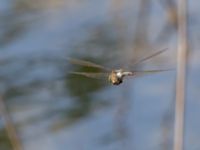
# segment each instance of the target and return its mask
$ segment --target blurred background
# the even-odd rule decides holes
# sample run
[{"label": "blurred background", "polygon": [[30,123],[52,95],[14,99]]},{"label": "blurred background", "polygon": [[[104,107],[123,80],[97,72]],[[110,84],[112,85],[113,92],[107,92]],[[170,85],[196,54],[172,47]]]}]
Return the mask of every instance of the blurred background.
[{"label": "blurred background", "polygon": [[[97,80],[68,74],[72,71],[95,71],[88,68],[72,65],[65,58],[70,57],[88,60],[110,67],[122,67],[130,66],[134,61],[149,55],[162,49],[169,48],[166,52],[137,66],[139,70],[152,69],[176,68],[177,31],[177,4],[175,0],[65,0],[0,0],[0,90],[1,94],[0,103],[0,150],[7,150],[100,150],[128,150],[132,149],[143,150],[172,150],[173,139],[176,71],[169,71],[126,80],[119,86],[112,86],[105,80]],[[200,121],[198,117],[200,110],[200,82],[199,53],[198,49],[200,36],[199,25],[200,1],[188,1],[189,12],[188,17],[189,45],[186,95],[185,146],[185,150],[200,150]]]}]

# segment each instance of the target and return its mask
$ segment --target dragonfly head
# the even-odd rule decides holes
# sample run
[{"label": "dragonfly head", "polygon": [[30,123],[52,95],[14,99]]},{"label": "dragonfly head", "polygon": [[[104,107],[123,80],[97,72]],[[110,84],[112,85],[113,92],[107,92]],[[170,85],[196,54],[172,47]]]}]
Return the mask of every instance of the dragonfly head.
[{"label": "dragonfly head", "polygon": [[120,68],[119,70],[113,70],[109,76],[108,80],[110,80],[108,81],[114,85],[118,85],[122,83],[123,81],[123,76],[124,78],[123,72]]}]

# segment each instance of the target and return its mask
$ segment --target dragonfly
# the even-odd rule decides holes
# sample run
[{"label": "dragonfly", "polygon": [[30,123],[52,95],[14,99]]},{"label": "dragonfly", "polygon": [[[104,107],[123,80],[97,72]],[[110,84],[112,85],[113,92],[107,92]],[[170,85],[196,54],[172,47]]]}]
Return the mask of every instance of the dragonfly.
[{"label": "dragonfly", "polygon": [[[68,61],[72,64],[78,65],[86,67],[91,67],[96,68],[101,70],[101,72],[81,72],[71,71],[70,74],[84,76],[90,78],[101,79],[99,78],[105,77],[107,78],[109,82],[113,85],[119,85],[122,83],[123,83],[124,78],[128,76],[134,77],[147,74],[156,73],[166,71],[168,71],[172,69],[158,70],[146,70],[138,71],[133,69],[128,70],[120,68],[118,69],[114,69],[103,66],[96,63],[85,60],[83,60],[72,58],[67,58]],[[132,64],[133,68],[137,65],[143,62],[160,54],[166,51],[168,49],[163,49],[148,56],[141,59],[140,59]]]}]

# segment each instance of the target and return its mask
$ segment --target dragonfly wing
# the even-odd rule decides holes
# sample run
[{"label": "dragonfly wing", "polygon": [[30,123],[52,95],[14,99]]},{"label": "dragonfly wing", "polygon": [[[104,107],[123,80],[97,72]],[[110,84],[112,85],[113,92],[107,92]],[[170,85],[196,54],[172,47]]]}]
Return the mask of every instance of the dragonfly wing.
[{"label": "dragonfly wing", "polygon": [[168,48],[164,48],[166,49],[163,49],[157,52],[143,58],[139,60],[134,62],[131,66],[133,66],[133,67],[140,63],[141,63],[147,60],[160,54],[166,51]]},{"label": "dragonfly wing", "polygon": [[73,64],[84,66],[89,67],[93,67],[101,69],[105,71],[110,71],[110,69],[105,67],[89,61],[82,60],[71,58],[67,58],[68,61]]},{"label": "dragonfly wing", "polygon": [[99,79],[103,79],[108,78],[109,73],[95,73],[81,72],[70,72],[70,74],[79,75],[84,76],[90,78]]},{"label": "dragonfly wing", "polygon": [[166,71],[171,71],[174,69],[166,69],[164,70],[149,70],[137,71],[133,71],[133,76],[135,76],[136,77],[145,75],[150,74],[158,73]]}]

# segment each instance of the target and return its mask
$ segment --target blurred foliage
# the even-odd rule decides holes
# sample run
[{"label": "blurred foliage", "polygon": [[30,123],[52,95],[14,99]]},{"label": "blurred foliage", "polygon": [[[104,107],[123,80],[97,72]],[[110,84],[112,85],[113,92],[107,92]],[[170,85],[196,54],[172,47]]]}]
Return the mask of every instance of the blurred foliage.
[{"label": "blurred foliage", "polygon": [[3,150],[12,150],[12,146],[6,132],[3,127],[2,129],[1,127],[0,132],[0,149]]},{"label": "blurred foliage", "polygon": [[26,93],[28,93],[24,90],[26,89],[18,88],[16,87],[15,89],[14,87],[9,89],[8,89],[4,95],[5,98],[9,100],[10,99],[24,95]]},{"label": "blurred foliage", "polygon": [[35,12],[42,11],[46,9],[50,9],[51,7],[51,9],[59,7],[61,7],[64,2],[63,0],[15,0],[14,5],[14,9],[18,11],[19,12],[24,13],[31,12]]},{"label": "blurred foliage", "polygon": [[20,35],[25,32],[25,31],[27,24],[27,23],[23,21],[19,21],[18,18],[20,16],[16,16],[16,14],[12,13],[14,14],[10,14],[0,17],[0,23],[1,21],[0,25],[4,30],[0,32],[1,33],[0,36],[0,46],[3,46],[7,44],[10,44],[10,42],[17,38]]}]

